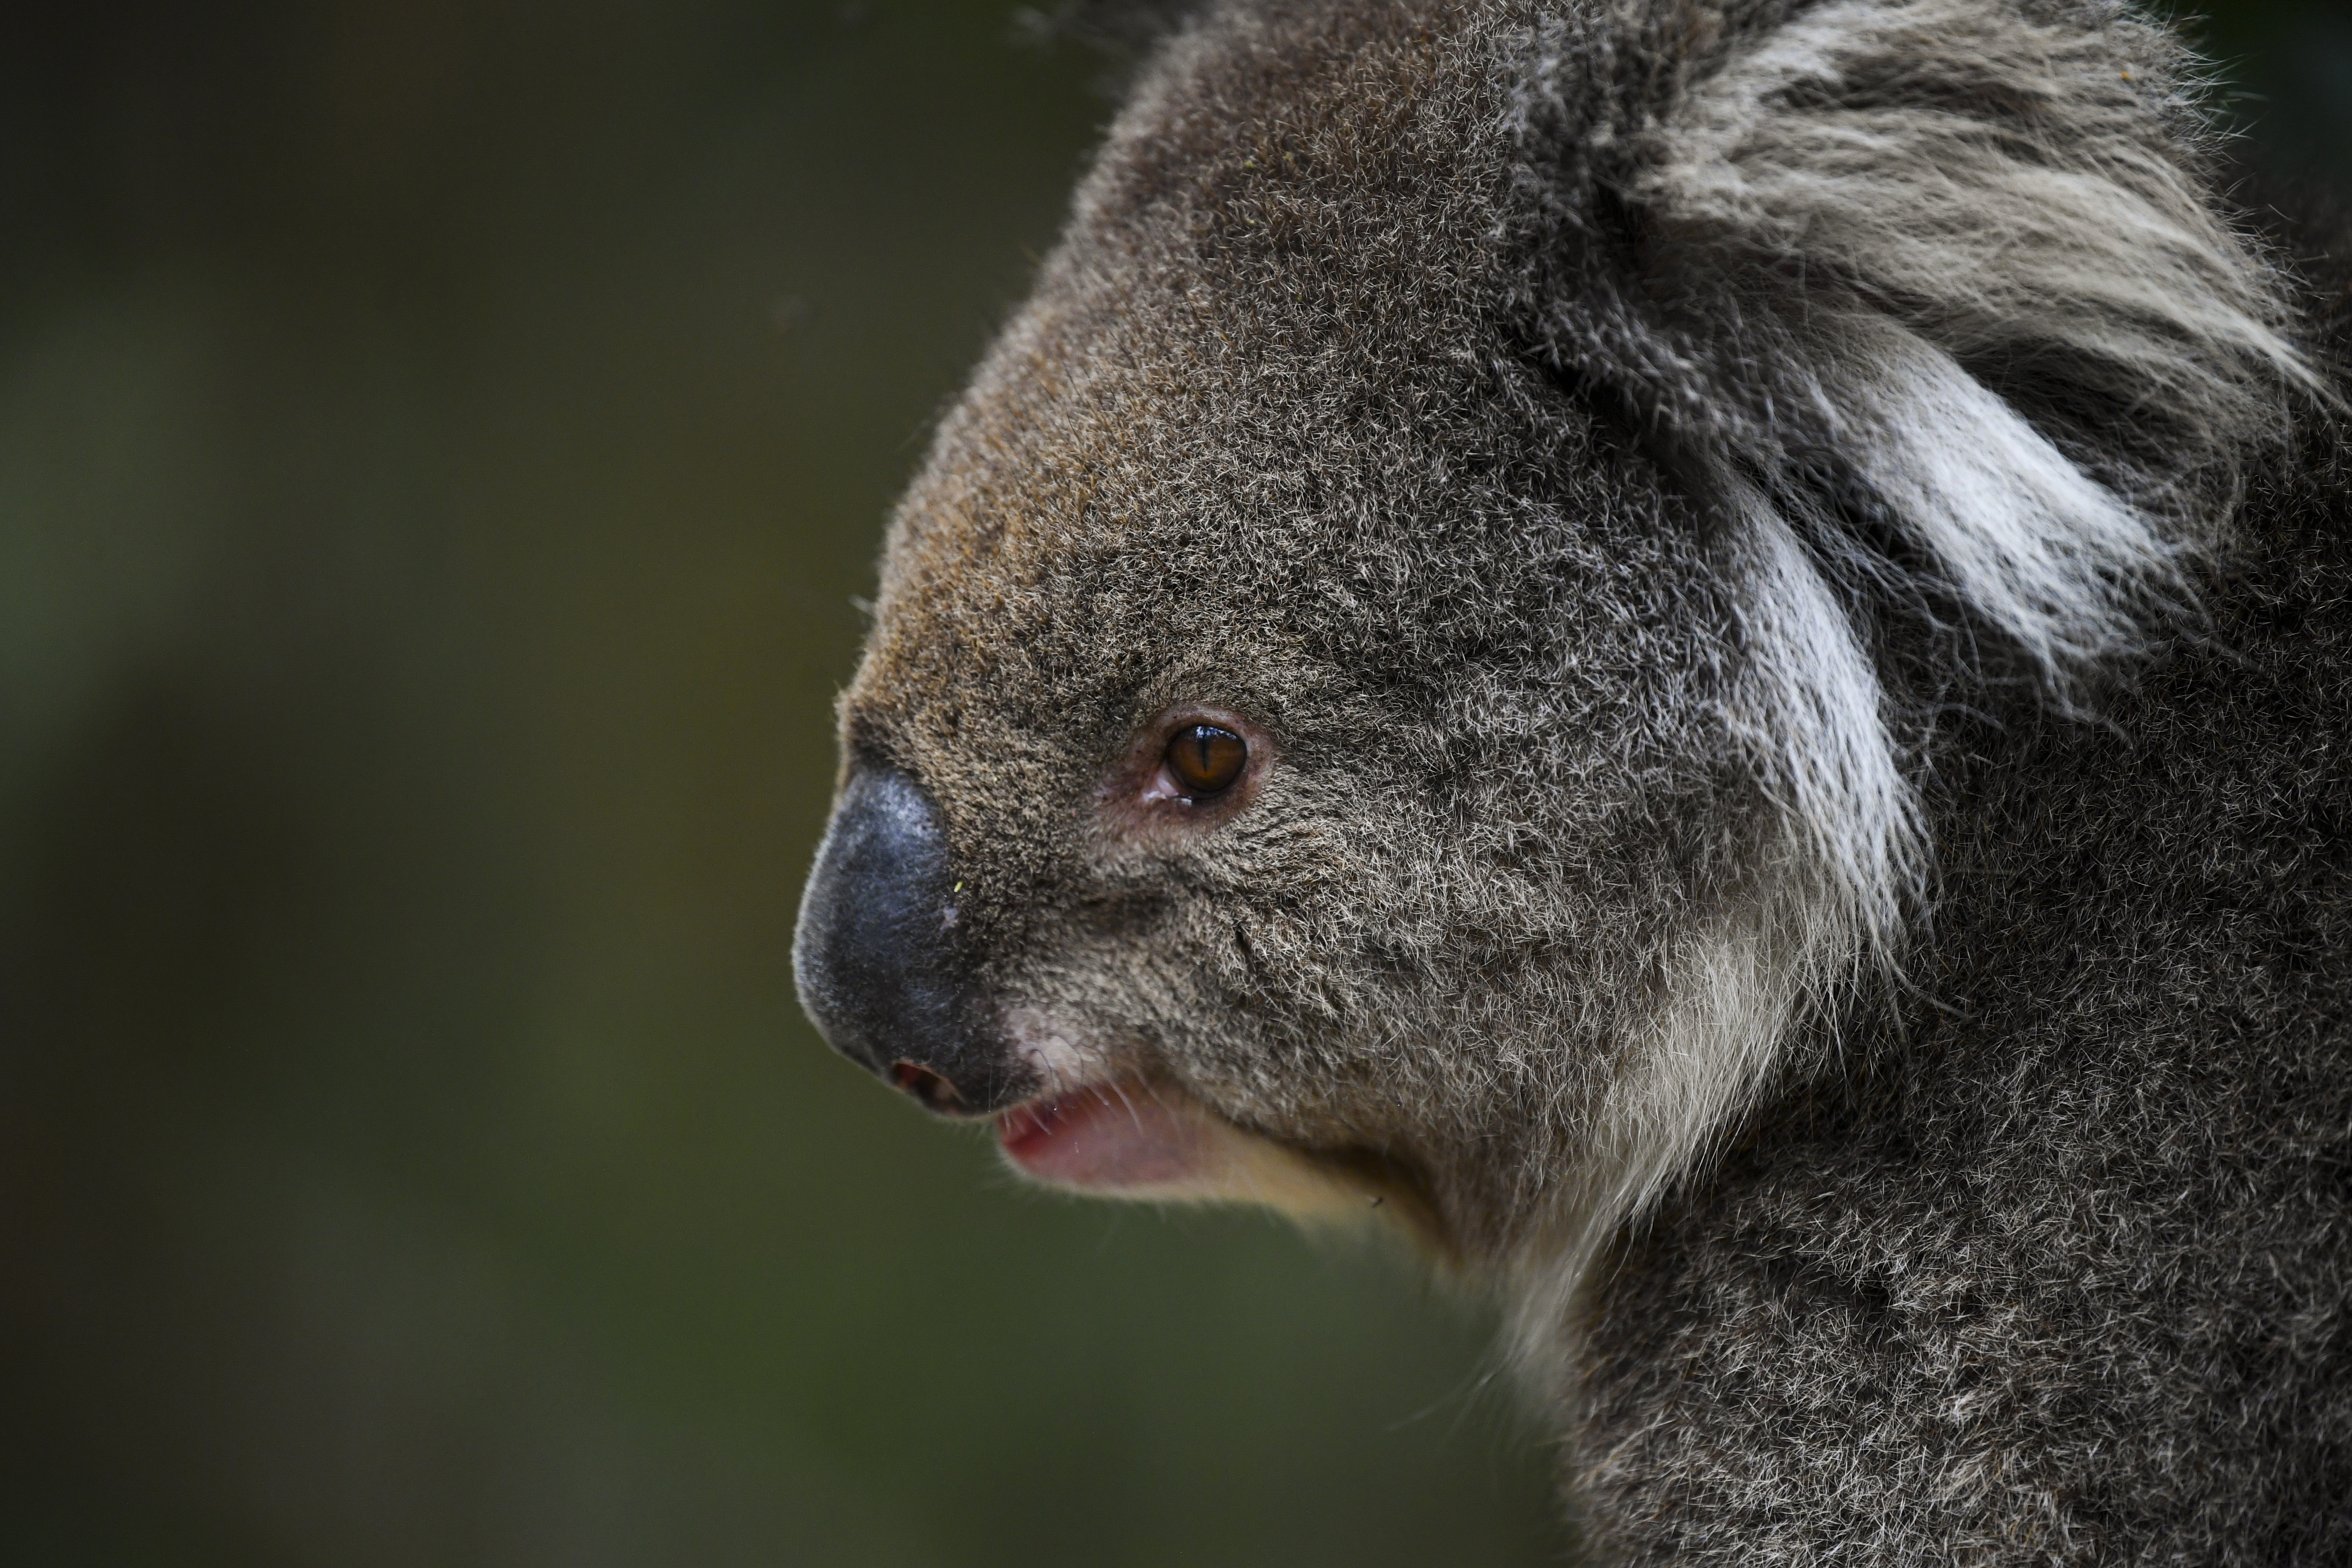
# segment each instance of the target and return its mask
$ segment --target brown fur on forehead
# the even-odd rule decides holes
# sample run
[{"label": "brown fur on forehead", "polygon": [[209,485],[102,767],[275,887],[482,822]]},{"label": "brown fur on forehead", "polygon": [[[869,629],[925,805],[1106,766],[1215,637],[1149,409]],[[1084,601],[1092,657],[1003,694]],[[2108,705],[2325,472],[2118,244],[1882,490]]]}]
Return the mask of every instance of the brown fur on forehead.
[{"label": "brown fur on forehead", "polygon": [[[1431,395],[1429,321],[1454,316],[1474,330],[1479,280],[1462,276],[1493,222],[1495,125],[1500,111],[1489,73],[1457,68],[1452,91],[1425,90],[1435,66],[1425,43],[1408,51],[1411,80],[1374,90],[1403,38],[1339,40],[1323,21],[1229,17],[1220,36],[1179,47],[1116,131],[1096,175],[1080,195],[1073,231],[940,438],[933,460],[898,516],[887,590],[943,579],[963,591],[988,556],[1000,583],[1109,534],[1143,547],[1179,546],[1205,524],[1202,498],[1221,493],[1242,510],[1295,507],[1320,479],[1357,473],[1412,422]],[[1428,138],[1461,195],[1448,214],[1408,213],[1357,166],[1371,146],[1394,158],[1397,118],[1443,118]],[[1380,121],[1351,139],[1348,121]],[[1475,139],[1464,121],[1490,121]]]},{"label": "brown fur on forehead", "polygon": [[[986,711],[1021,731],[993,743],[1101,749],[1191,677],[1260,687],[1227,695],[1299,708],[1319,686],[1318,663],[1345,663],[1352,689],[1419,682],[1407,705],[1448,701],[1466,659],[1507,658],[1552,601],[1604,616],[1623,595],[1593,594],[1596,584],[1654,574],[1618,627],[1589,626],[1591,662],[1593,718],[1624,710],[1625,684],[1671,662],[1631,657],[1675,619],[1655,617],[1679,549],[1645,464],[1601,445],[1580,412],[1506,350],[1491,243],[1506,186],[1491,28],[1433,37],[1425,9],[1347,6],[1338,25],[1318,5],[1221,18],[1177,47],[1121,124],[1079,203],[1072,233],[941,435],[894,527],[875,640],[850,706],[854,724],[893,729],[899,747],[960,745]],[[1387,195],[1396,182],[1452,192],[1436,212]]]}]

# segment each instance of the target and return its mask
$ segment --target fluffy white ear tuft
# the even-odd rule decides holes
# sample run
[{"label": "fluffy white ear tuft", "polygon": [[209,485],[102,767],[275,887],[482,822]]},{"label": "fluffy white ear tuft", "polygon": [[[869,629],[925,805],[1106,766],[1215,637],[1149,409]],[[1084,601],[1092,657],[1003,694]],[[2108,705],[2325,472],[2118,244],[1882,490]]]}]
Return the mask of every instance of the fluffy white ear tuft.
[{"label": "fluffy white ear tuft", "polygon": [[2132,506],[1944,351],[1915,332],[1882,318],[1857,316],[1825,325],[1824,336],[1843,341],[1815,372],[1844,438],[1842,459],[1963,605],[2011,639],[2054,684],[2139,640],[2141,617],[2175,584],[2179,556],[2191,542],[2168,531],[2163,512]]},{"label": "fluffy white ear tuft", "polygon": [[2284,434],[2291,399],[2329,395],[2297,348],[2280,279],[2259,250],[2219,214],[2209,179],[2208,142],[2184,52],[2167,31],[2103,0],[1833,0],[1813,6],[1689,4],[1622,10],[1543,54],[1521,119],[1549,153],[1528,165],[1548,197],[1556,275],[1533,285],[1554,352],[1584,379],[1605,385],[1700,461],[1740,470],[1818,545],[1862,518],[1895,536],[1917,565],[1875,567],[1978,617],[2063,693],[2077,675],[2135,646],[2151,616],[2176,597],[2180,559],[2221,533],[2248,455]]}]

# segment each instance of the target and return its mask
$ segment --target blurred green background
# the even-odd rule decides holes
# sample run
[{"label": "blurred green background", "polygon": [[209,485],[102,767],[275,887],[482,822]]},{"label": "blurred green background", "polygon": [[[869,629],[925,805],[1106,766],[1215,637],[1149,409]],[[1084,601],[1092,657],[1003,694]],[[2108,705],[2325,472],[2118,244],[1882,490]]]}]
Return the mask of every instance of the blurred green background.
[{"label": "blurred green background", "polygon": [[[881,521],[937,413],[1051,240],[1071,177],[1109,108],[1097,57],[1021,41],[1006,1],[493,0],[95,0],[0,19],[0,1556],[53,1564],[1515,1564],[1561,1559],[1539,1444],[1489,1375],[1484,1320],[1373,1246],[1307,1241],[1260,1218],[1075,1205],[1014,1189],[984,1142],[937,1128],[823,1050],[793,1002],[790,925],[833,775],[829,701],[852,668]],[[2335,5],[2242,5],[2212,27],[2268,159],[2341,174],[2352,142],[2352,21]]]}]

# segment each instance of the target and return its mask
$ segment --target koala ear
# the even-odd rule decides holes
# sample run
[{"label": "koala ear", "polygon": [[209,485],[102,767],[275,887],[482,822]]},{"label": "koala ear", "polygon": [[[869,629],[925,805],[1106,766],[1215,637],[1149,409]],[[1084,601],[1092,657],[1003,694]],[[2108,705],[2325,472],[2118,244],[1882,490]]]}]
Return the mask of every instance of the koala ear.
[{"label": "koala ear", "polygon": [[[1966,606],[2063,690],[2087,666],[2131,646],[2150,612],[2171,599],[2181,554],[2208,542],[2228,513],[2246,456],[2283,434],[2290,398],[2328,395],[2300,354],[2273,269],[2218,211],[2208,179],[2210,143],[2185,54],[2168,32],[2102,0],[1834,0],[1805,8],[1692,4],[1617,8],[1544,33],[1518,121],[1538,210],[1526,301],[1546,349],[1584,383],[1603,384],[1688,464],[1730,468],[1710,489],[1765,496],[1811,545]],[[1901,541],[1897,552],[1866,549],[1870,531]]]}]

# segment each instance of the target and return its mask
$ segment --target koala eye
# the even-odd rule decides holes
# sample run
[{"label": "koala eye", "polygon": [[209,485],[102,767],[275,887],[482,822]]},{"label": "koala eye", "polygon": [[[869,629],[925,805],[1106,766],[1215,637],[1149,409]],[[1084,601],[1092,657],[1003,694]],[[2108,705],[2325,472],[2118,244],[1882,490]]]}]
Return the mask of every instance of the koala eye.
[{"label": "koala eye", "polygon": [[1169,773],[1189,798],[1196,801],[1217,794],[1230,787],[1240,776],[1247,762],[1248,747],[1240,735],[1210,724],[1193,724],[1180,731],[1170,741],[1164,757]]}]

